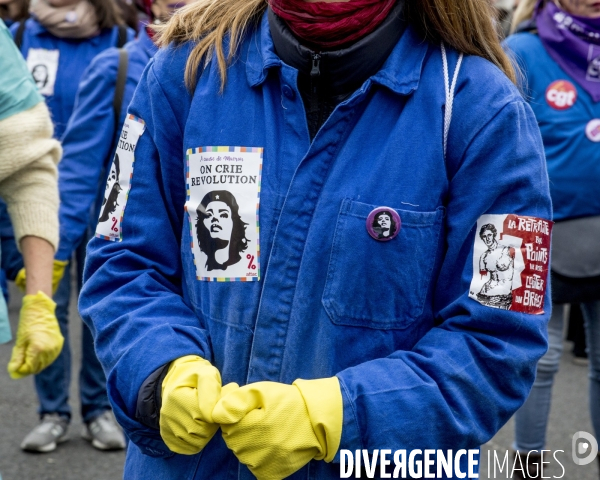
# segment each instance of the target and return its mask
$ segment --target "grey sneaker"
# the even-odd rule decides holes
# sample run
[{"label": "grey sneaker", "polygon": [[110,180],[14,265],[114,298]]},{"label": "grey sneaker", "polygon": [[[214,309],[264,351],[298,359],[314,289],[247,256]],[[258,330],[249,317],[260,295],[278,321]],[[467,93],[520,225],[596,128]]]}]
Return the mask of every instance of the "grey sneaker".
[{"label": "grey sneaker", "polygon": [[24,451],[39,452],[50,452],[56,449],[57,445],[67,440],[66,434],[68,427],[68,420],[56,413],[44,415],[40,424],[35,427],[24,439],[20,446]]},{"label": "grey sneaker", "polygon": [[92,446],[100,450],[120,450],[125,448],[125,440],[124,435],[120,427],[117,423],[111,410],[107,410],[88,423],[84,425],[82,432],[82,437],[86,440],[91,442]]}]

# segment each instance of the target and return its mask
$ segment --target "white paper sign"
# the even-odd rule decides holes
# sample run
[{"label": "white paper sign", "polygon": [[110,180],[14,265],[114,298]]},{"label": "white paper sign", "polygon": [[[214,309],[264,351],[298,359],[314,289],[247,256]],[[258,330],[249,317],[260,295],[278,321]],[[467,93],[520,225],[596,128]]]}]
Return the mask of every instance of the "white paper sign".
[{"label": "white paper sign", "polygon": [[59,50],[36,49],[32,48],[28,50],[26,62],[28,68],[32,75],[40,94],[47,96],[54,96],[54,89],[58,67],[59,57]]},{"label": "white paper sign", "polygon": [[125,120],[107,180],[104,198],[96,231],[96,237],[114,241],[122,241],[122,222],[127,200],[131,186],[135,158],[134,154],[137,143],[145,128],[144,120],[128,114]]},{"label": "white paper sign", "polygon": [[198,280],[207,281],[258,281],[260,276],[259,213],[261,172],[262,166],[263,148],[249,147],[211,146],[191,149],[187,150],[187,199],[185,207],[189,218],[192,241],[191,246]]}]

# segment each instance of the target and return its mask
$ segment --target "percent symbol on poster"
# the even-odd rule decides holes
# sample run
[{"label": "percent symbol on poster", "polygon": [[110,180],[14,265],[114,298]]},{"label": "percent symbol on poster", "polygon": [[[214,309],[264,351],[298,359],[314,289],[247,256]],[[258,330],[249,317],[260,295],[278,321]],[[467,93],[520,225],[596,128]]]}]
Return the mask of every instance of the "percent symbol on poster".
[{"label": "percent symbol on poster", "polygon": [[247,268],[256,269],[256,265],[254,263],[254,256],[250,254],[248,254],[246,258],[250,261]]}]

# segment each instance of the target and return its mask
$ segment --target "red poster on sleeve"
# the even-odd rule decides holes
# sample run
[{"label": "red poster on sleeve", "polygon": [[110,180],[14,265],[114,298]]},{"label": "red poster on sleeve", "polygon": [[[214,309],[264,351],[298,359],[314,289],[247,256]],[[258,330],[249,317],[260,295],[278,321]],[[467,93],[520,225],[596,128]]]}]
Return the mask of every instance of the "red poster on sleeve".
[{"label": "red poster on sleeve", "polygon": [[507,214],[503,215],[485,215],[479,218],[474,245],[473,276],[468,296],[486,306],[532,314],[542,314],[544,310],[544,298],[547,286],[550,255],[551,221],[534,217]]}]

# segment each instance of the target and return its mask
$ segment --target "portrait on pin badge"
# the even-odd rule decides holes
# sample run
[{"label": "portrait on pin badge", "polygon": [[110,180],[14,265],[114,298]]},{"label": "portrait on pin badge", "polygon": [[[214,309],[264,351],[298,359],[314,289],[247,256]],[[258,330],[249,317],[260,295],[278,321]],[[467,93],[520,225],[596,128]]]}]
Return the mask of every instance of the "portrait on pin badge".
[{"label": "portrait on pin badge", "polygon": [[260,185],[263,148],[255,147],[242,147],[214,146],[194,148],[187,151],[186,175],[187,199],[185,207],[189,217],[192,254],[196,270],[197,279],[201,281],[256,281],[260,279],[259,209],[260,199]]},{"label": "portrait on pin badge", "polygon": [[385,242],[391,240],[397,236],[401,227],[401,220],[398,214],[395,210],[388,207],[378,207],[370,213],[367,219],[367,230],[370,236],[376,240]]}]

